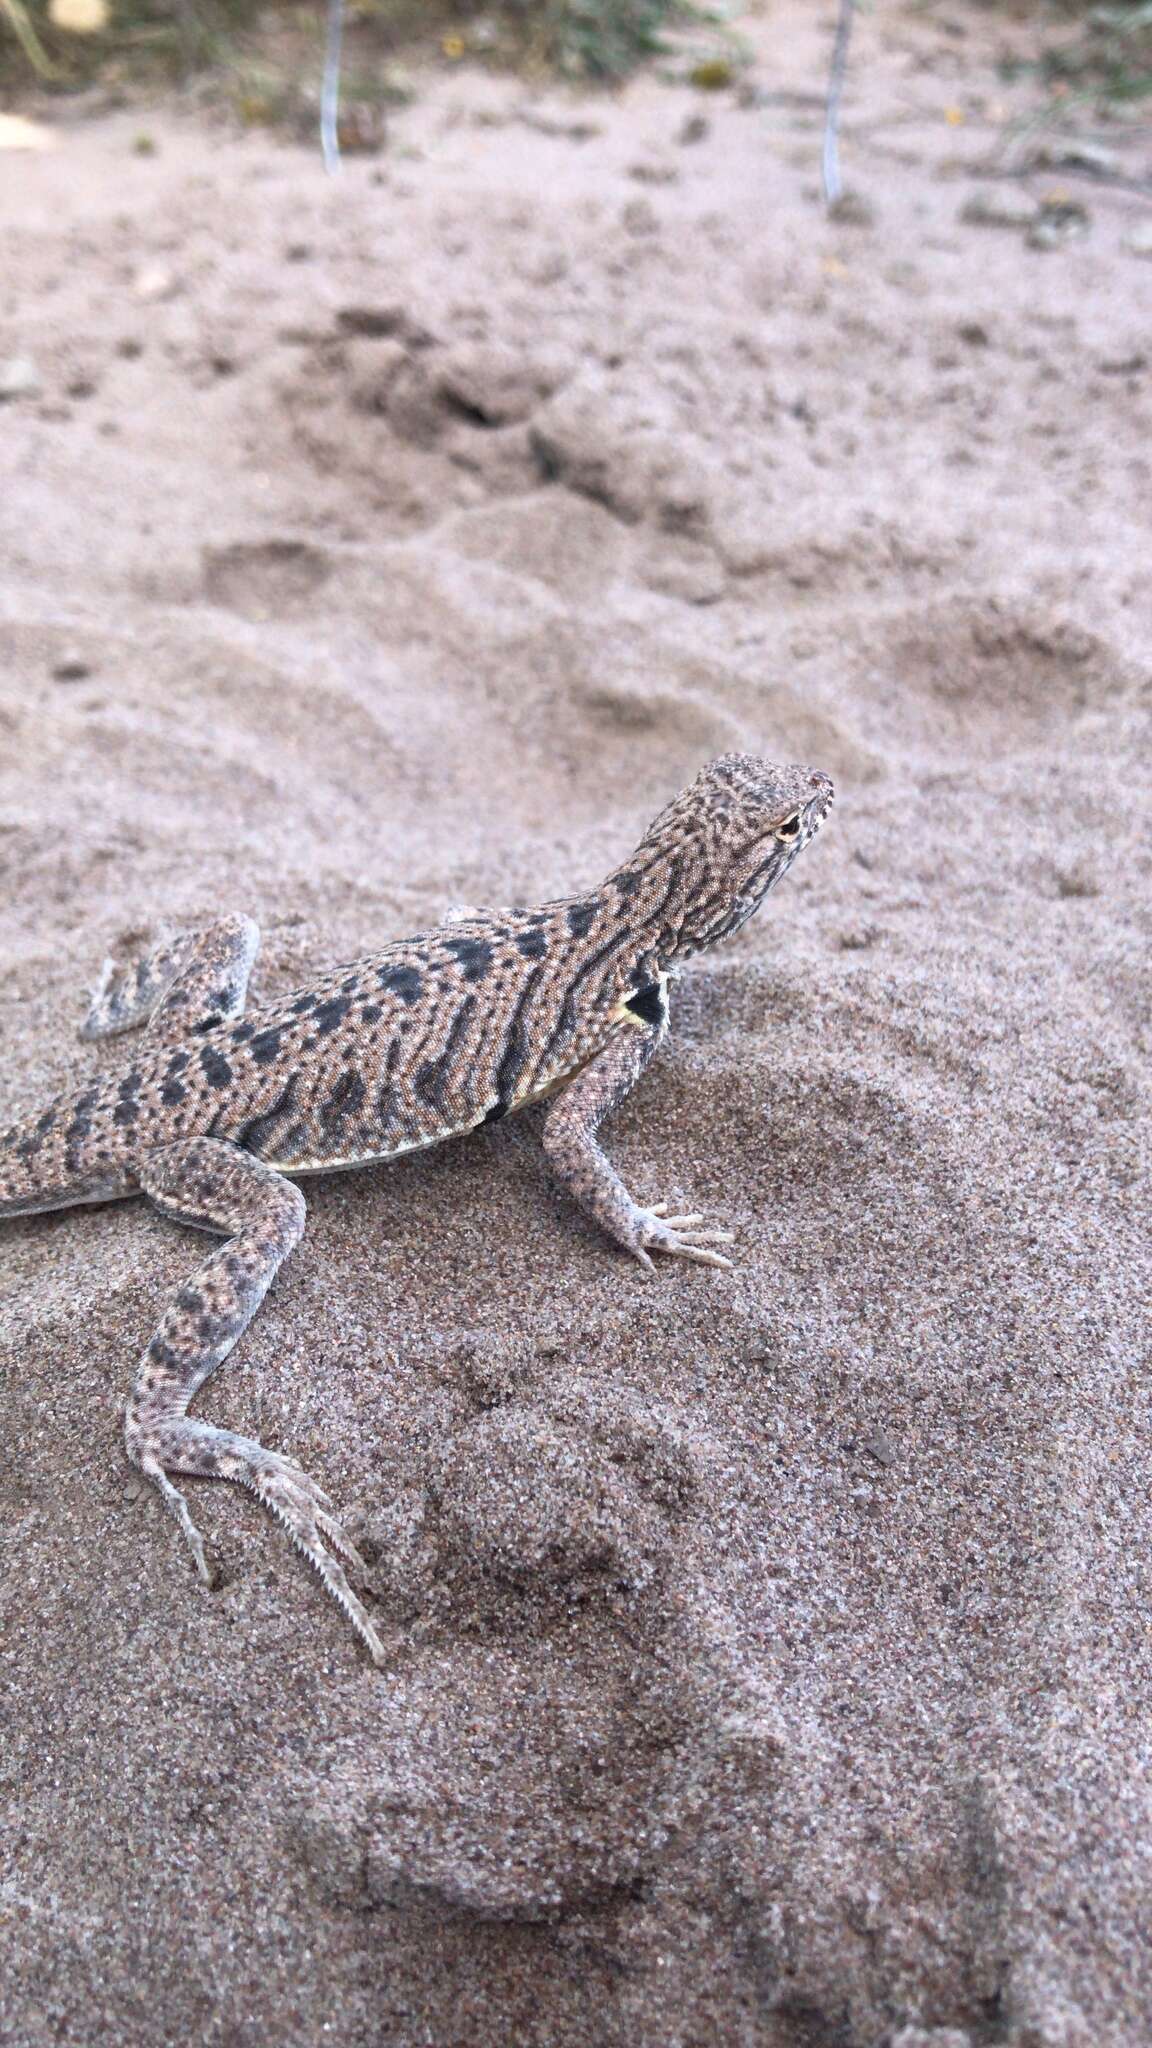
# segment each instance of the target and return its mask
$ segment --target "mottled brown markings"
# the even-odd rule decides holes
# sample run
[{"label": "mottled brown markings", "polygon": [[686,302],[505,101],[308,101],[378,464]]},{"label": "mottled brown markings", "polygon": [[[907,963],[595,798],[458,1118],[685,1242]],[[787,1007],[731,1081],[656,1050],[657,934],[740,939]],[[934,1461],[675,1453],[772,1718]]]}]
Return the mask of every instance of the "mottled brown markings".
[{"label": "mottled brown markings", "polygon": [[99,1086],[93,1086],[84,1091],[76,1100],[73,1106],[72,1115],[64,1135],[66,1166],[70,1172],[78,1172],[83,1169],[79,1150],[92,1133],[92,1113],[100,1098]]},{"label": "mottled brown markings", "polygon": [[415,1093],[431,1108],[441,1110],[446,1106],[447,1091],[455,1077],[457,1056],[476,1008],[476,996],[471,995],[459,1006],[441,1052],[436,1058],[422,1063],[414,1078]]},{"label": "mottled brown markings", "polygon": [[510,1104],[515,1100],[517,1084],[529,1060],[530,1046],[527,1030],[528,1013],[544,975],[543,963],[533,969],[520,994],[506,1029],[505,1046],[496,1074],[496,1091],[499,1100]]},{"label": "mottled brown markings", "polygon": [[356,1115],[366,1099],[367,1089],[361,1074],[355,1068],[348,1068],[341,1074],[320,1110],[321,1121],[330,1129],[338,1128],[346,1118]]},{"label": "mottled brown markings", "polygon": [[562,1049],[575,1034],[579,1010],[579,998],[592,974],[629,945],[633,935],[627,930],[615,930],[584,963],[578,973],[569,980],[558,1022],[546,1045],[538,1065],[547,1071]]},{"label": "mottled brown markings", "polygon": [[547,950],[547,935],[545,929],[538,924],[534,924],[527,927],[517,935],[516,942],[517,949],[523,958],[538,960],[544,957]]},{"label": "mottled brown markings", "polygon": [[596,919],[598,906],[592,902],[583,901],[570,903],[566,910],[566,920],[571,937],[579,939],[587,936]]},{"label": "mottled brown markings", "polygon": [[[291,1111],[297,1094],[298,1076],[293,1073],[271,1107],[249,1119],[237,1134],[236,1143],[244,1148],[258,1154],[276,1128]],[[275,1146],[269,1145],[269,1150],[274,1150]]]},{"label": "mottled brown markings", "polygon": [[369,1027],[377,1022],[383,1014],[382,1007],[376,1003],[366,1003],[360,1011],[360,1022]]},{"label": "mottled brown markings", "polygon": [[389,1046],[383,1074],[378,1087],[375,1104],[375,1111],[381,1136],[385,1135],[392,1124],[395,1114],[394,1080],[401,1049],[399,1041],[394,1039]]},{"label": "mottled brown markings", "polygon": [[284,1037],[283,1028],[275,1026],[270,1026],[256,1032],[252,1037],[248,1046],[248,1053],[258,1066],[266,1068],[272,1066],[279,1057]]}]

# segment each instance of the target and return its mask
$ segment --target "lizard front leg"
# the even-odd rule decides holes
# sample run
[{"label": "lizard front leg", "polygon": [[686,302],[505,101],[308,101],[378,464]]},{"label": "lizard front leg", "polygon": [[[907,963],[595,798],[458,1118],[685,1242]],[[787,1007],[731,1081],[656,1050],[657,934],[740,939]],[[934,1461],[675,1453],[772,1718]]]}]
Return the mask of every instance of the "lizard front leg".
[{"label": "lizard front leg", "polygon": [[543,1135],[544,1150],[558,1178],[584,1210],[648,1271],[654,1270],[649,1251],[656,1250],[712,1266],[729,1268],[732,1262],[710,1246],[733,1241],[731,1232],[700,1229],[702,1215],[669,1216],[667,1203],[645,1208],[636,1203],[599,1145],[597,1134],[600,1123],[617,1108],[639,1079],[661,1041],[664,1026],[629,1022],[622,1026],[619,1035],[560,1091],[547,1114]]},{"label": "lizard front leg", "polygon": [[259,928],[251,918],[235,914],[202,930],[174,934],[157,943],[138,960],[119,970],[108,960],[79,1036],[86,1040],[115,1036],[147,1023],[149,1037],[170,1043],[220,1021],[239,1019],[243,1014],[249,977],[260,943]]},{"label": "lizard front leg", "polygon": [[267,1164],[225,1141],[195,1136],[148,1155],[139,1171],[140,1188],[162,1213],[180,1222],[226,1235],[228,1242],[212,1254],[173,1300],[145,1352],[125,1418],[128,1456],[156,1485],[179,1522],[204,1581],[212,1583],[203,1542],[184,1497],[168,1475],[172,1472],[233,1481],[248,1487],[280,1522],[354,1625],[377,1664],[384,1661],[383,1645],[333,1552],[364,1574],[367,1568],[333,1516],[328,1496],[290,1460],[243,1436],[187,1416],[187,1408],[200,1386],[227,1356],[257,1311],[282,1261],[301,1239],[306,1207],[299,1189]]}]

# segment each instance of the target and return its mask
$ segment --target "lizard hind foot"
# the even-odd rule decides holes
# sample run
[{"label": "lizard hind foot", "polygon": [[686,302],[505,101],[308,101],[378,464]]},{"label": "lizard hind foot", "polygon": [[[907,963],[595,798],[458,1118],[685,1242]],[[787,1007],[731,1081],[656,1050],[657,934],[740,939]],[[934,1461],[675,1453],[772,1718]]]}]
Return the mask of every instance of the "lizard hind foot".
[{"label": "lizard hind foot", "polygon": [[185,1495],[171,1480],[158,1461],[142,1455],[139,1461],[141,1473],[154,1484],[177,1521],[193,1555],[198,1575],[207,1587],[214,1590],[218,1583],[217,1574],[209,1562],[204,1539],[191,1514]]},{"label": "lizard hind foot", "polygon": [[191,1548],[199,1577],[212,1589],[220,1582],[209,1562],[204,1539],[193,1519],[184,1495],[167,1474],[165,1461],[198,1477],[231,1480],[253,1493],[286,1531],[295,1548],[306,1558],[364,1643],[376,1665],[386,1662],[385,1649],[371,1618],[346,1576],[341,1558],[363,1585],[369,1579],[369,1567],[337,1519],[329,1495],[295,1463],[255,1441],[187,1420],[178,1426],[183,1441],[169,1441],[146,1451],[134,1444],[132,1453],[143,1474],[156,1485]]},{"label": "lizard hind foot", "polygon": [[258,1459],[247,1461],[246,1468],[230,1474],[252,1491],[286,1531],[294,1545],[315,1570],[328,1593],[341,1608],[378,1666],[385,1663],[385,1649],[371,1618],[352,1587],[339,1559],[345,1561],[362,1584],[370,1577],[368,1565],[331,1511],[332,1504],[327,1494],[293,1462],[262,1450]]}]

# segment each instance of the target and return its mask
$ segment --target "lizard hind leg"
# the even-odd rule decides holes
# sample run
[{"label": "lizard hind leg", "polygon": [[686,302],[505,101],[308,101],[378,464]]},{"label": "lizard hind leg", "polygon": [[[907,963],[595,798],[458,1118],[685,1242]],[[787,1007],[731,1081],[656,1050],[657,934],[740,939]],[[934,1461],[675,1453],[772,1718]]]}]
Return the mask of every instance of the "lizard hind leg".
[{"label": "lizard hind leg", "polygon": [[303,1234],[305,1209],[300,1191],[272,1167],[227,1142],[197,1136],[147,1156],[139,1174],[142,1190],[162,1213],[182,1223],[218,1232],[227,1238],[175,1297],[144,1353],[126,1415],[125,1436],[129,1458],[155,1484],[178,1521],[204,1581],[213,1583],[203,1539],[173,1474],[229,1480],[249,1488],[282,1525],[352,1623],[377,1664],[384,1661],[384,1649],[370,1617],[350,1585],[339,1559],[364,1577],[367,1568],[334,1516],[329,1496],[292,1461],[253,1440],[187,1415],[189,1404],[206,1379],[228,1355],[258,1309],[278,1269]]},{"label": "lizard hind leg", "polygon": [[214,1023],[237,1019],[243,1014],[248,981],[260,942],[259,927],[245,915],[225,917],[206,929],[170,934],[122,969],[107,960],[79,1035],[87,1041],[115,1036],[147,1024],[150,1037],[169,1043]]}]

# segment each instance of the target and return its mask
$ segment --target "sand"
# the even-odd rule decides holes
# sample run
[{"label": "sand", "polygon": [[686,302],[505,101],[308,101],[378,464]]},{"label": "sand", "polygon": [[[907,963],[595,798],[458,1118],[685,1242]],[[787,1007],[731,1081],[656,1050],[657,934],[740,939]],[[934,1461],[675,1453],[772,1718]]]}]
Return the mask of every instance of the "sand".
[{"label": "sand", "polygon": [[[4,2043],[749,2048],[1128,2048],[1152,2038],[1147,1280],[1150,320],[1145,202],[1080,180],[978,181],[972,170],[1032,88],[997,75],[1008,27],[983,10],[861,14],[843,148],[870,220],[827,223],[815,183],[828,13],[795,4],[749,20],[759,105],[651,78],[592,102],[449,68],[421,79],[384,152],[327,183],[312,151],[182,110],[53,110],[57,149],[3,160],[0,358],[30,359],[40,388],[0,404],[0,1121],[99,1064],[74,1034],[101,958],[227,905],[260,918],[265,992],[468,904],[549,897],[598,878],[706,757],[735,746],[831,771],[835,814],[761,917],[680,985],[671,1046],[612,1128],[611,1150],[640,1196],[690,1201],[738,1233],[735,1274],[666,1266],[647,1284],[549,1185],[531,1118],[394,1167],[310,1183],[308,1236],[201,1409],[292,1453],[329,1486],[370,1550],[391,1668],[381,1675],[257,1505],[220,1486],[196,1495],[225,1583],[209,1595],[120,1448],[119,1414],[142,1340],[204,1246],[135,1203],[7,1224],[1,1233],[0,2038]],[[1088,233],[1046,250],[1011,222],[1063,184],[1088,206]],[[1146,130],[1113,140],[1133,176],[1147,169]]]}]

